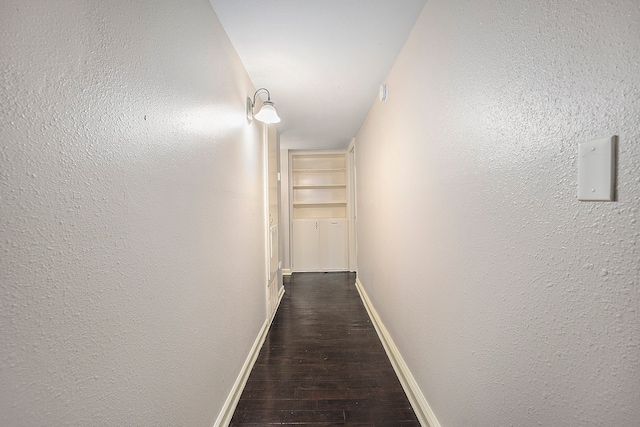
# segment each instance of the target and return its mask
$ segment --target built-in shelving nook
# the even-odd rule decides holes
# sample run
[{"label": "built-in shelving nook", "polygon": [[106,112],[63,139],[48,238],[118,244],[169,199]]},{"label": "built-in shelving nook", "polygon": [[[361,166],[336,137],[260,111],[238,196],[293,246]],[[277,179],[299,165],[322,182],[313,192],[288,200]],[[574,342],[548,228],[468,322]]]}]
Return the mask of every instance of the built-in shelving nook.
[{"label": "built-in shelving nook", "polygon": [[347,224],[348,180],[346,153],[342,151],[322,152],[305,152],[290,152],[290,184],[292,228],[292,263],[293,271],[339,271],[348,269],[348,228]]}]

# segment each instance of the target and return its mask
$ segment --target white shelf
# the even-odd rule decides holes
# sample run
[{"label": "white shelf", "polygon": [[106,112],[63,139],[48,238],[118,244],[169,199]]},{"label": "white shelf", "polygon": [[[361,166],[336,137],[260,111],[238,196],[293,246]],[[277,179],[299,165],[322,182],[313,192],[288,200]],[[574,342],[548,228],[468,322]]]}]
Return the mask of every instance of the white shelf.
[{"label": "white shelf", "polygon": [[335,172],[346,171],[346,168],[307,168],[305,169],[292,169],[293,173],[299,172],[306,173],[327,172]]},{"label": "white shelf", "polygon": [[312,189],[333,188],[346,188],[346,184],[316,184],[312,185],[293,185],[292,188],[297,189]]},{"label": "white shelf", "polygon": [[346,152],[307,152],[305,153],[292,153],[290,162],[291,168],[291,178],[290,182],[292,218],[297,219],[340,218],[347,218],[347,171]]},{"label": "white shelf", "polygon": [[293,204],[294,206],[298,206],[298,205],[302,206],[307,205],[343,205],[347,203],[346,201],[310,201],[298,202],[294,201]]}]

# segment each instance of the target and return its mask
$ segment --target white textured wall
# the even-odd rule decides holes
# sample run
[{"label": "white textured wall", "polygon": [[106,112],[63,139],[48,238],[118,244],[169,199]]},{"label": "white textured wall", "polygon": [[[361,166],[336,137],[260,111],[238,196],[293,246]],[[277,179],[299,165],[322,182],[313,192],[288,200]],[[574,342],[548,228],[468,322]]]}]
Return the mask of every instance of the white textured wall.
[{"label": "white textured wall", "polygon": [[207,0],[111,2],[88,0],[72,0],[61,2],[8,0],[0,4],[0,277],[0,426],[212,426],[265,318],[265,275],[262,150],[257,122],[248,127],[244,117],[244,99],[254,89]]},{"label": "white textured wall", "polygon": [[[359,277],[443,427],[548,426],[640,426],[640,244],[640,9],[637,0],[602,1],[429,0],[388,78],[389,101],[375,103],[357,137]],[[618,202],[610,203],[577,202],[577,148],[579,142],[619,134]]]}]

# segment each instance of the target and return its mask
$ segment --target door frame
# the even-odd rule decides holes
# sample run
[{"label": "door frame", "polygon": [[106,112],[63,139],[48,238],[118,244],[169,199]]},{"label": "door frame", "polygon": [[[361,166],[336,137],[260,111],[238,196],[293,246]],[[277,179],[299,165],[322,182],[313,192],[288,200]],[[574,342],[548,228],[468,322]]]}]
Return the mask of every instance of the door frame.
[{"label": "door frame", "polygon": [[348,212],[348,236],[349,270],[353,272],[357,272],[357,225],[356,172],[356,139],[352,138],[351,142],[347,151],[348,194],[348,204],[347,208]]},{"label": "door frame", "polygon": [[[278,305],[283,293],[282,265],[280,255],[280,238],[281,230],[280,207],[281,203],[280,186],[279,136],[275,126],[266,124],[263,127],[263,160],[264,204],[265,244],[265,299],[267,319],[272,319],[275,314]],[[272,267],[272,256],[276,257],[276,265]],[[277,235],[273,235],[272,226],[276,226]],[[275,191],[271,190],[275,185]]]}]

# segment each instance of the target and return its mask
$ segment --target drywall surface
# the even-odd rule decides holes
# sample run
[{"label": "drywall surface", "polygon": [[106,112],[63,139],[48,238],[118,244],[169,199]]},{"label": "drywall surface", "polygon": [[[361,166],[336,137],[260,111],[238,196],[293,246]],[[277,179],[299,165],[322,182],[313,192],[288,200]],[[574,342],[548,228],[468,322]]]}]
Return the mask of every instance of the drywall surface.
[{"label": "drywall surface", "polygon": [[[376,101],[357,136],[358,272],[361,280],[442,427],[545,426],[638,426],[640,422],[640,245],[640,11],[637,0],[562,2],[553,1],[429,0],[388,77],[389,101]],[[618,134],[618,202],[578,202],[577,197],[577,143]]]},{"label": "drywall surface", "polygon": [[0,426],[212,426],[265,319],[265,254],[262,132],[257,123],[247,126],[244,114],[244,98],[255,90],[207,0],[139,2],[8,0],[0,4],[0,145],[0,385]]}]

